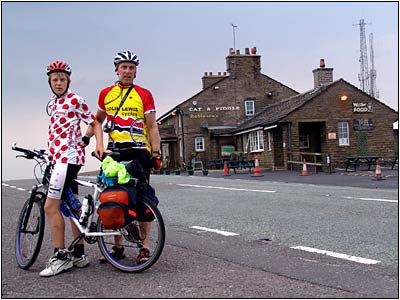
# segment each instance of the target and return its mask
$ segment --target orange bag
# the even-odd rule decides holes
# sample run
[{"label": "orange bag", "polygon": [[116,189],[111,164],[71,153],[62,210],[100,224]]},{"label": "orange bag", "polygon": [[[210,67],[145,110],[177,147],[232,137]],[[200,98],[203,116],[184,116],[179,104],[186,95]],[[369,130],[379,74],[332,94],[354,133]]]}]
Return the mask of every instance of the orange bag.
[{"label": "orange bag", "polygon": [[120,186],[113,186],[111,187],[107,187],[100,195],[100,204],[97,211],[105,229],[118,229],[124,227],[133,221],[136,217],[136,189],[128,187]]}]

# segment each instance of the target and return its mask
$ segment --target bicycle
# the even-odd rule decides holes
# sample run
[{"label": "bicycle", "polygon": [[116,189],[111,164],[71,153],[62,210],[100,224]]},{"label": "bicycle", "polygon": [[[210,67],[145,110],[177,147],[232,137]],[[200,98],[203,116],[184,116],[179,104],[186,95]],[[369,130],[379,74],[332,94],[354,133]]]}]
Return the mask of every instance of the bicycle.
[{"label": "bicycle", "polygon": [[[88,244],[98,243],[99,250],[107,261],[114,267],[125,272],[141,272],[149,268],[157,261],[161,254],[165,243],[165,228],[163,218],[157,206],[146,196],[138,197],[137,201],[144,205],[146,209],[150,211],[154,219],[151,223],[151,228],[149,244],[150,256],[146,262],[139,262],[135,259],[143,245],[143,230],[136,219],[121,229],[111,230],[105,229],[96,211],[100,204],[100,194],[108,186],[99,179],[96,183],[75,179],[79,184],[93,189],[93,194],[87,194],[88,210],[83,216],[73,210],[68,199],[63,199],[68,214],[80,231],[80,235],[74,239],[68,248],[69,252],[83,237]],[[45,221],[44,207],[52,169],[52,165],[45,150],[27,149],[17,147],[15,142],[12,146],[12,150],[24,153],[16,156],[36,160],[38,164],[34,165],[34,176],[38,183],[33,185],[30,196],[25,202],[19,215],[15,243],[15,253],[18,266],[23,269],[28,269],[34,264],[40,251],[44,235]],[[111,256],[112,249],[115,245],[114,236],[123,236],[122,246],[126,250],[121,258]],[[136,189],[147,183],[135,178],[131,178],[130,182]],[[43,176],[41,182],[36,174],[36,169],[38,165]],[[93,220],[97,214],[97,221]],[[109,155],[113,155],[112,151]]]}]

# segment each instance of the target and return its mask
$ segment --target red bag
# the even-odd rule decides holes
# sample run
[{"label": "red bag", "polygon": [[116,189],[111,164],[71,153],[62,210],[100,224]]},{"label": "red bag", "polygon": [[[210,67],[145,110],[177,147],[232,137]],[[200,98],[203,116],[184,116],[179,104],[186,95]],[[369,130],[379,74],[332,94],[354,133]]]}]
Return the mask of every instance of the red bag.
[{"label": "red bag", "polygon": [[129,224],[136,218],[137,214],[135,209],[136,205],[136,189],[122,186],[111,186],[113,187],[108,187],[101,193],[99,198],[101,203],[99,206],[97,211],[105,229],[117,229],[122,228]]}]

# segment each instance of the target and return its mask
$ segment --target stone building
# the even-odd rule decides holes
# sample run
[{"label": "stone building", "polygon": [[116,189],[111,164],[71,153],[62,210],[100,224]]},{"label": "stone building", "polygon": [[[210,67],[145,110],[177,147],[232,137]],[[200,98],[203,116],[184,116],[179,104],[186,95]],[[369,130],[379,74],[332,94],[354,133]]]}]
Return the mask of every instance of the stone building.
[{"label": "stone building", "polygon": [[333,164],[339,164],[348,155],[377,155],[383,157],[394,157],[395,141],[393,135],[393,124],[398,118],[397,112],[376,99],[372,98],[354,86],[342,79],[333,81],[333,68],[326,68],[324,60],[320,60],[320,67],[314,70],[314,89],[301,93],[261,73],[261,58],[253,47],[250,51],[247,47],[244,54],[230,50],[226,60],[227,70],[214,75],[206,72],[202,78],[203,90],[173,108],[158,119],[162,145],[163,159],[172,168],[182,167],[184,162],[188,166],[192,160],[202,161],[205,167],[209,161],[228,156],[233,152],[240,152],[243,157],[250,159],[257,154],[262,167],[271,169],[292,167],[294,161],[300,163],[304,157],[317,163],[324,162],[328,153]]}]

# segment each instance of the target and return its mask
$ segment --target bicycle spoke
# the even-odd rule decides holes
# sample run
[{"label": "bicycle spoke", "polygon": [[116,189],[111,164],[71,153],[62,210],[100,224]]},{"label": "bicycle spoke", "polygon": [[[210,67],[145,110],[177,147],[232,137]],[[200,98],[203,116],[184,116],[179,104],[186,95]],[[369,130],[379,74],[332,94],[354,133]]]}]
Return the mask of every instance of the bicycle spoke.
[{"label": "bicycle spoke", "polygon": [[[131,223],[124,228],[119,230],[122,235],[116,239],[112,236],[102,236],[98,241],[100,249],[104,256],[115,268],[128,272],[141,272],[148,268],[156,262],[161,254],[165,240],[165,230],[163,221],[161,215],[156,207],[145,204],[153,214],[154,220],[150,222],[141,222],[135,221]],[[101,222],[99,218],[98,225],[98,229],[101,230],[103,229]],[[149,251],[148,258],[145,254]],[[145,244],[147,250],[143,249]],[[147,235],[145,228],[148,228]],[[123,246],[123,252],[121,249]]]},{"label": "bicycle spoke", "polygon": [[[44,214],[40,199],[38,199],[31,204],[32,206],[28,218],[26,215],[29,211],[28,207],[31,199],[28,199],[24,206],[19,219],[15,246],[16,244],[16,256],[18,265],[22,268],[25,269],[29,268],[35,261],[40,250],[41,245],[43,237],[44,229]],[[25,226],[22,224],[26,224],[25,228],[22,228]]]}]

